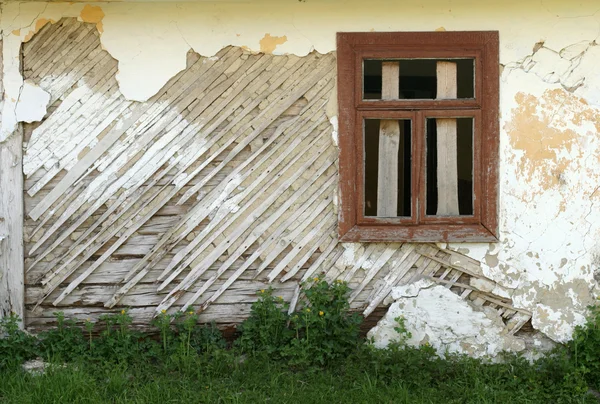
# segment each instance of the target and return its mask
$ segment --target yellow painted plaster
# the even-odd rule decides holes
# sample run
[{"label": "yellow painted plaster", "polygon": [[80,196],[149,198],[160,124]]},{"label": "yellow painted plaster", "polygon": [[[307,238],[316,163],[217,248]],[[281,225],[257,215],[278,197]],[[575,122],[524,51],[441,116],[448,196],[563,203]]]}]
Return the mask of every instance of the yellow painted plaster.
[{"label": "yellow painted plaster", "polygon": [[268,32],[259,42],[260,47],[260,51],[263,53],[272,54],[276,47],[286,42],[287,40],[287,36],[277,37],[279,36],[271,36]]},{"label": "yellow painted plaster", "polygon": [[561,173],[565,171],[571,164],[576,163],[580,155],[578,144],[582,134],[575,131],[573,125],[580,126],[585,122],[591,122],[600,132],[600,118],[596,109],[589,107],[586,101],[562,89],[545,90],[541,98],[521,92],[514,95],[519,107],[512,111],[512,119],[505,124],[512,148],[523,152],[522,158],[516,163],[520,172],[527,180],[531,180],[535,177],[539,179],[543,191],[559,185]]},{"label": "yellow painted plaster", "polygon": [[[56,23],[56,20],[43,18],[41,18],[36,20],[33,29],[29,31],[27,35],[24,37],[23,42],[28,42],[33,36],[35,34],[48,23]],[[16,30],[14,30],[13,33],[14,34]],[[19,35],[20,33],[20,28],[19,30]]]},{"label": "yellow painted plaster", "polygon": [[103,31],[103,26],[102,21],[105,16],[105,14],[100,6],[94,6],[86,4],[81,11],[80,16],[80,20],[84,22],[91,23],[95,23],[98,30],[101,34]]}]

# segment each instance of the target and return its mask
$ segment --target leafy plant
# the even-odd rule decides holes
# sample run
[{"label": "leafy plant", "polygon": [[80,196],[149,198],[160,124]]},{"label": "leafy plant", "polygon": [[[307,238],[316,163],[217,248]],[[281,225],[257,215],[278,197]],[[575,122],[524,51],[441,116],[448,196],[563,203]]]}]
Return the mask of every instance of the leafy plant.
[{"label": "leafy plant", "polygon": [[411,338],[412,338],[412,334],[407,328],[405,322],[406,321],[404,316],[399,316],[393,319],[397,322],[397,324],[394,328],[395,331],[399,334],[399,338],[397,342],[396,343],[400,345],[405,345],[407,340]]},{"label": "leafy plant", "polygon": [[590,306],[586,323],[575,328],[572,340],[566,344],[566,349],[570,357],[569,361],[563,358],[562,362],[566,361],[572,364],[584,377],[588,383],[596,388],[600,388],[600,306]]},{"label": "leafy plant", "polygon": [[146,335],[131,328],[132,319],[127,310],[123,309],[119,313],[112,315],[108,314],[100,317],[100,321],[104,323],[105,326],[95,344],[94,349],[95,355],[103,358],[103,360],[108,360],[120,363],[130,363],[144,361],[156,357],[156,343]]},{"label": "leafy plant", "polygon": [[38,342],[36,338],[25,332],[20,329],[20,325],[21,319],[12,312],[8,317],[0,318],[0,369],[19,364],[26,360],[36,357],[38,354]]},{"label": "leafy plant", "polygon": [[159,330],[160,335],[160,339],[164,355],[168,354],[170,346],[170,343],[173,338],[173,332],[171,328],[171,324],[173,316],[169,314],[164,310],[162,310],[161,313],[152,320],[152,325],[156,326]]},{"label": "leafy plant", "polygon": [[297,366],[324,365],[346,356],[360,345],[361,341],[359,337],[362,316],[350,312],[348,297],[350,290],[346,283],[338,280],[331,284],[315,276],[305,289],[306,303],[300,310],[292,315],[291,322],[295,335],[283,354],[290,359],[290,363]]},{"label": "leafy plant", "polygon": [[289,342],[294,335],[287,325],[289,317],[287,313],[288,306],[281,297],[277,297],[273,296],[273,291],[270,287],[269,289],[258,291],[259,298],[252,306],[250,316],[238,328],[242,335],[236,340],[235,345],[244,352],[248,353],[265,352],[270,355],[280,355],[282,350]]},{"label": "leafy plant", "polygon": [[82,356],[88,350],[86,341],[81,328],[77,326],[75,321],[71,319],[66,319],[63,312],[56,312],[52,314],[55,316],[57,327],[40,333],[42,356],[47,360],[59,361],[60,362],[73,360],[74,358]]}]

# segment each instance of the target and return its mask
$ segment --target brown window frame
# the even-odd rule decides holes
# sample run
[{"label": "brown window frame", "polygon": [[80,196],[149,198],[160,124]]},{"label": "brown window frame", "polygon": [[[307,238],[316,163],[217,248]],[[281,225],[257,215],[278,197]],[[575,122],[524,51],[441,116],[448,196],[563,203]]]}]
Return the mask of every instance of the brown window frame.
[{"label": "brown window frame", "polygon": [[[475,32],[417,32],[357,33],[345,32],[337,34],[338,99],[339,117],[339,187],[340,203],[338,229],[339,241],[350,242],[445,242],[458,241],[489,242],[498,240],[498,212],[499,118],[499,36],[497,31],[479,31]],[[425,152],[424,139],[426,117],[474,117],[473,163],[474,203],[472,216],[442,217],[425,217]],[[364,217],[363,160],[363,118],[412,118],[411,217],[386,218]],[[365,58],[397,59],[408,58],[456,58],[467,57],[475,59],[475,99],[425,100],[362,100],[362,65]]]}]

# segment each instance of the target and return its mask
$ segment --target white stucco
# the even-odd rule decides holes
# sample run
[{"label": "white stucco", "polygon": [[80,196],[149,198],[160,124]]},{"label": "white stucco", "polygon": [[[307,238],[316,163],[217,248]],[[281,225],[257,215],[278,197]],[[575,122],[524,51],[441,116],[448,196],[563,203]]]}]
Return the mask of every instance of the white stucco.
[{"label": "white stucco", "polygon": [[413,284],[395,288],[391,294],[394,301],[383,319],[369,332],[368,337],[373,338],[377,347],[387,346],[391,342],[398,341],[400,336],[393,328],[399,326],[395,318],[404,317],[404,327],[412,334],[405,342],[413,346],[428,344],[441,353],[467,353],[476,357],[486,356],[492,357],[503,351],[519,352],[525,349],[524,340],[508,335],[503,335],[504,324],[493,310],[488,313],[486,309],[476,310],[468,303],[445,287],[426,280],[420,280]]},{"label": "white stucco", "polygon": [[[600,48],[595,42],[600,34],[600,7],[595,0],[575,3],[560,1],[452,1],[448,0],[403,2],[391,1],[261,1],[248,2],[152,3],[8,3],[3,6],[0,24],[3,40],[5,94],[0,142],[10,136],[19,121],[30,121],[21,107],[36,105],[34,119],[43,111],[44,95],[23,85],[19,64],[19,46],[46,23],[70,16],[98,24],[103,47],[120,63],[117,78],[122,93],[128,100],[143,101],[151,97],[175,74],[185,68],[186,54],[190,49],[209,57],[226,45],[242,46],[252,51],[304,55],[313,50],[323,53],[335,51],[336,31],[498,30],[500,34],[501,83],[500,240],[494,244],[453,244],[449,246],[482,262],[484,274],[496,283],[494,293],[511,298],[517,306],[534,312],[533,326],[555,341],[568,340],[575,324],[583,322],[586,306],[593,302],[596,294],[595,272],[599,270],[596,258],[600,252],[600,212],[598,208],[600,169],[600,77],[597,73]],[[424,286],[415,295],[399,294],[395,308],[426,317],[428,321],[414,320],[415,342],[427,336],[431,342],[458,352],[495,353],[507,344],[485,312],[478,312],[444,288]],[[454,335],[470,335],[469,349],[442,333],[444,316],[432,314],[455,308],[468,324],[468,329],[455,330]],[[342,259],[349,262],[358,259],[362,245],[348,245]],[[330,116],[333,140],[337,141],[337,117]]]},{"label": "white stucco", "polygon": [[50,95],[40,87],[28,81],[25,81],[21,89],[19,97],[16,106],[16,117],[19,122],[25,122],[30,123],[42,120],[46,112],[46,109],[50,100]]}]

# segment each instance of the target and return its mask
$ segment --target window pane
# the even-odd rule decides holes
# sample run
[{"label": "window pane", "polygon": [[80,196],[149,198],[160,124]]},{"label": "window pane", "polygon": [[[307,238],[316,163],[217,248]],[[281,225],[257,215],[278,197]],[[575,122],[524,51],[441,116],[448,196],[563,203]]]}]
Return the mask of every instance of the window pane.
[{"label": "window pane", "polygon": [[395,120],[365,119],[364,124],[364,216],[379,217],[411,217],[411,120]]},{"label": "window pane", "polygon": [[[368,59],[363,61],[363,99],[368,100],[395,99],[463,99],[474,98],[474,59],[402,59],[392,60]],[[438,94],[438,85],[440,81],[450,81],[455,88],[451,97],[447,96],[442,92],[447,89],[447,85],[442,85]],[[392,97],[385,97],[381,91],[386,89],[384,83],[389,83],[398,88],[391,89],[396,95]],[[386,64],[397,64],[397,68],[385,69]],[[391,80],[383,80],[388,73],[396,77]]]},{"label": "window pane", "polygon": [[433,216],[442,216],[473,215],[473,118],[428,118],[426,124],[426,214]]}]

